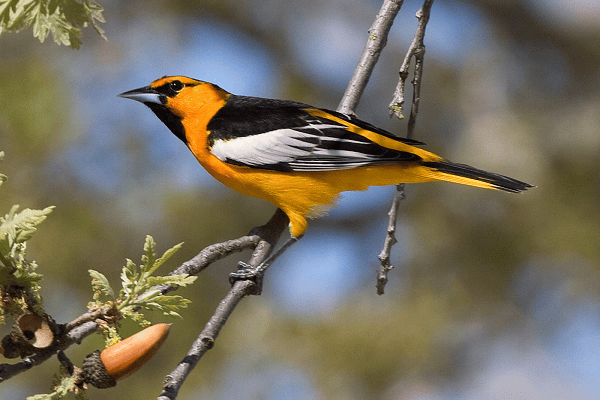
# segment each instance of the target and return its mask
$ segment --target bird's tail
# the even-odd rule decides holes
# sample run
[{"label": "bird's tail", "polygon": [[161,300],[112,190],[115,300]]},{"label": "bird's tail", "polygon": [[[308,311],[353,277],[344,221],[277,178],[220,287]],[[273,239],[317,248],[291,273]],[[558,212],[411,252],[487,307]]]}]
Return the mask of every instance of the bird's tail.
[{"label": "bird's tail", "polygon": [[458,164],[446,161],[437,161],[435,162],[423,162],[422,165],[430,169],[435,175],[440,174],[437,179],[451,182],[485,188],[496,189],[516,193],[526,190],[535,186],[505,176],[477,169],[468,165],[462,164]]}]

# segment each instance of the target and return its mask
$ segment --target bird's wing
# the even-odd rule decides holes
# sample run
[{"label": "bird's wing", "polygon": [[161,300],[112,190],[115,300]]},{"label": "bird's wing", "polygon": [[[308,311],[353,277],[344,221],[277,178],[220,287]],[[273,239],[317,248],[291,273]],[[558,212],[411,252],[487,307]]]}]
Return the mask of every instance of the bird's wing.
[{"label": "bird's wing", "polygon": [[[255,168],[284,171],[326,171],[339,170],[384,163],[404,161],[416,161],[420,159],[415,153],[387,148],[380,145],[360,134],[360,130],[364,130],[412,145],[421,143],[416,141],[400,139],[387,132],[361,121],[330,111],[318,110],[304,104],[278,100],[272,100],[235,96],[213,118],[208,125],[210,150],[214,156],[227,163]],[[354,127],[354,132],[349,130],[350,125]]]}]

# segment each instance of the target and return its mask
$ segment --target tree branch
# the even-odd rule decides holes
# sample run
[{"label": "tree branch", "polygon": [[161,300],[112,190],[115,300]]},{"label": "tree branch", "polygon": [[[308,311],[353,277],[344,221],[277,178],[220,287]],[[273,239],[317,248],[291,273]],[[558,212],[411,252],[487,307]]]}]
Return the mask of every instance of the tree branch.
[{"label": "tree branch", "polygon": [[[415,66],[412,84],[413,84],[413,96],[410,115],[407,127],[407,138],[412,138],[414,133],[414,129],[419,108],[421,79],[423,71],[423,66],[425,51],[424,39],[426,27],[429,20],[431,8],[434,0],[425,0],[422,7],[417,11],[416,16],[419,21],[415,34],[399,71],[400,79],[394,93],[392,101],[389,106],[390,112],[399,118],[403,118],[402,109],[404,102],[405,82],[409,74],[409,68],[412,57],[415,57]],[[384,289],[387,282],[387,274],[393,267],[390,263],[390,254],[392,246],[397,242],[395,235],[395,229],[397,222],[398,208],[400,203],[405,197],[404,188],[404,184],[398,184],[396,188],[394,199],[390,210],[388,214],[389,218],[387,234],[384,242],[384,246],[379,256],[381,264],[377,276],[376,288],[379,295],[384,294]]]},{"label": "tree branch", "polygon": [[[181,386],[204,354],[211,349],[222,328],[235,308],[244,297],[260,293],[261,282],[256,283],[250,280],[240,280],[235,282],[183,359],[167,377],[159,400],[175,399]],[[174,270],[170,275],[183,274],[196,275],[214,262],[246,248],[255,248],[249,264],[257,266],[269,256],[289,221],[284,212],[278,209],[268,223],[255,229],[247,236],[208,246],[197,255]],[[385,0],[369,32],[369,37],[355,71],[338,107],[338,111],[352,115],[368,82],[370,76],[387,41],[388,34],[393,22],[403,3],[403,0]],[[53,345],[43,351],[14,364],[0,364],[0,383],[43,362],[72,345],[80,342],[98,329],[97,314],[105,312],[96,310],[87,313],[64,325],[63,332]],[[413,100],[407,135],[412,136],[418,108],[424,50],[423,39],[431,5],[434,0],[427,0],[417,14],[419,21],[417,32],[400,70],[400,81],[390,108],[400,116],[404,97],[404,83],[407,77],[410,58],[415,57],[416,61],[413,83],[414,87]],[[385,285],[387,270],[393,268],[389,264],[389,252],[396,240],[394,236],[396,218],[399,202],[404,196],[401,184],[390,213],[390,222],[385,246],[380,255],[382,266],[387,262],[388,268],[382,276],[381,294]],[[163,294],[176,289],[170,285],[157,286]]]},{"label": "tree branch", "polygon": [[[260,290],[260,281],[258,285],[250,281],[236,281],[229,293],[221,302],[215,312],[182,361],[166,378],[159,400],[172,400],[176,398],[179,390],[186,378],[196,365],[201,357],[213,346],[217,336],[230,315],[240,301],[246,296]],[[403,1],[385,0],[369,32],[369,38],[357,67],[337,110],[352,116],[382,50],[386,43],[388,34],[394,19],[399,11]],[[260,240],[250,262],[254,267],[267,258],[280,235],[281,231],[269,239]],[[276,213],[265,227],[274,220],[278,220],[283,217],[277,213],[285,215],[279,208]]]},{"label": "tree branch", "polygon": [[[233,285],[231,289],[225,297],[219,304],[215,312],[189,350],[185,357],[165,379],[162,393],[157,399],[162,400],[172,400],[176,398],[179,390],[189,374],[193,370],[200,359],[206,352],[212,348],[218,335],[228,318],[239,303],[246,296],[260,293],[260,285],[250,280],[238,280]],[[289,222],[287,216],[278,208],[269,222],[253,231],[258,231],[261,238],[248,264],[255,266],[258,265],[268,257]]]},{"label": "tree branch", "polygon": [[70,331],[66,331],[54,344],[44,351],[23,359],[22,361],[14,364],[0,364],[0,383],[5,381],[16,375],[42,363],[50,358],[59,351],[67,348],[73,344],[81,342],[86,337],[95,332],[98,326],[95,322],[90,321],[80,324],[76,321],[80,318],[66,325],[74,327]]},{"label": "tree branch", "polygon": [[369,36],[360,59],[346,90],[336,111],[349,115],[353,115],[374,68],[382,51],[386,44],[389,31],[397,14],[400,10],[404,0],[385,0],[371,27],[368,32]]},{"label": "tree branch", "polygon": [[395,235],[397,219],[397,215],[400,203],[405,198],[404,189],[404,184],[396,185],[396,190],[390,211],[388,213],[389,218],[386,238],[385,239],[383,249],[378,257],[381,263],[381,265],[377,275],[377,279],[376,286],[378,295],[383,295],[385,286],[388,280],[387,275],[388,273],[393,267],[390,262],[390,255],[392,246],[397,242]]},{"label": "tree branch", "polygon": [[403,117],[402,113],[403,109],[405,88],[405,82],[408,77],[411,58],[415,56],[415,70],[413,84],[414,89],[413,94],[413,101],[411,111],[411,118],[413,118],[412,127],[409,120],[409,127],[407,131],[407,137],[411,138],[413,134],[414,124],[418,110],[422,69],[425,51],[424,38],[426,26],[429,20],[433,0],[425,0],[423,6],[417,11],[416,16],[419,21],[415,34],[399,71],[400,80],[395,90],[392,101],[389,106],[391,113],[402,119]]},{"label": "tree branch", "polygon": [[[250,280],[241,280],[235,282],[187,353],[185,357],[167,377],[159,400],[175,399],[182,384],[204,354],[213,347],[215,341],[225,323],[240,301],[246,296],[260,293],[260,285]],[[255,248],[249,264],[258,265],[269,256],[289,221],[284,213],[279,208],[268,223],[255,229],[247,236],[208,246],[197,255],[174,270],[171,274],[183,274],[196,275],[214,262],[246,248]],[[337,110],[346,114],[353,114],[380,54],[386,43],[388,34],[394,19],[402,6],[403,0],[385,0],[369,32],[369,37],[353,76]],[[0,365],[0,383],[43,362],[73,344],[78,343],[98,329],[97,314],[104,312],[98,310],[87,313],[64,325],[61,337],[49,348],[17,363]],[[408,135],[412,136],[415,121],[418,110],[420,81],[424,51],[423,38],[432,0],[426,0],[424,5],[417,15],[419,19],[419,27],[400,71],[401,80],[396,91],[400,97],[394,97],[393,105],[402,106],[404,93],[404,82],[407,77],[410,58],[414,56],[416,60],[413,99]],[[387,270],[392,269],[389,263],[389,252],[396,240],[394,236],[396,217],[399,203],[403,196],[402,186],[399,185],[398,194],[390,211],[390,222],[385,246],[380,255],[381,262],[388,265],[386,272],[382,274],[381,294],[385,285]],[[175,287],[168,285],[158,287],[163,294],[172,291]]]},{"label": "tree branch", "polygon": [[217,337],[228,318],[241,300],[252,292],[252,288],[255,284],[249,280],[236,281],[227,295],[219,304],[215,312],[189,350],[184,358],[170,374],[165,377],[162,394],[157,398],[160,400],[172,400],[176,398],[179,390],[190,372],[193,370],[200,359],[206,352],[212,348]]},{"label": "tree branch", "polygon": [[[256,248],[251,262],[257,263],[257,261],[267,257],[288,222],[287,217],[282,211],[278,210],[268,223],[252,230],[249,235],[221,243],[217,243],[206,247],[196,256],[190,260],[185,262],[171,273],[171,275],[186,273],[190,275],[198,274],[212,263],[224,258],[233,253],[252,247]],[[16,375],[42,363],[50,358],[59,351],[64,350],[76,343],[80,343],[86,337],[95,332],[98,328],[97,320],[111,313],[103,309],[97,309],[85,313],[64,325],[62,329],[63,333],[56,339],[54,344],[47,349],[14,364],[0,364],[0,384]],[[177,288],[170,285],[164,285],[156,287],[164,294]]]},{"label": "tree branch", "polygon": [[[232,254],[250,248],[256,247],[260,241],[260,234],[253,234],[234,239],[225,242],[212,244],[201,250],[199,254],[184,263],[176,269],[172,271],[169,275],[179,275],[184,274],[193,275],[197,275],[214,262],[223,259]],[[180,286],[170,285],[160,285],[155,287],[163,294],[175,290]]]}]

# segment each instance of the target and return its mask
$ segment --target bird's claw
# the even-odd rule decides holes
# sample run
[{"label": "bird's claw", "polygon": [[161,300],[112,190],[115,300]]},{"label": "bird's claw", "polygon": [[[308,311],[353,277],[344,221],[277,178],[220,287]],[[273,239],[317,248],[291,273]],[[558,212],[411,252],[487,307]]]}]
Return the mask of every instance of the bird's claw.
[{"label": "bird's claw", "polygon": [[229,281],[232,286],[236,281],[244,280],[250,280],[259,285],[261,284],[264,269],[262,264],[257,267],[254,267],[249,264],[239,260],[238,265],[239,268],[238,271],[230,273],[229,277]]}]

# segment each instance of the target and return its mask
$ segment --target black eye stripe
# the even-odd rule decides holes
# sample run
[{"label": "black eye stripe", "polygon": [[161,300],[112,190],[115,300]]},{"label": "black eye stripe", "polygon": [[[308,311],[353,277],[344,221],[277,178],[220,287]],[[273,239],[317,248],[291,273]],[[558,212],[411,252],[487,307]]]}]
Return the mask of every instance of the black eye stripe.
[{"label": "black eye stripe", "polygon": [[181,81],[177,80],[170,82],[169,86],[172,91],[179,92],[182,88],[183,90],[184,85]]},{"label": "black eye stripe", "polygon": [[181,82],[182,81],[176,80],[175,81],[169,82],[162,85],[156,88],[155,90],[160,93],[168,97],[175,97],[185,86],[186,85]]}]

